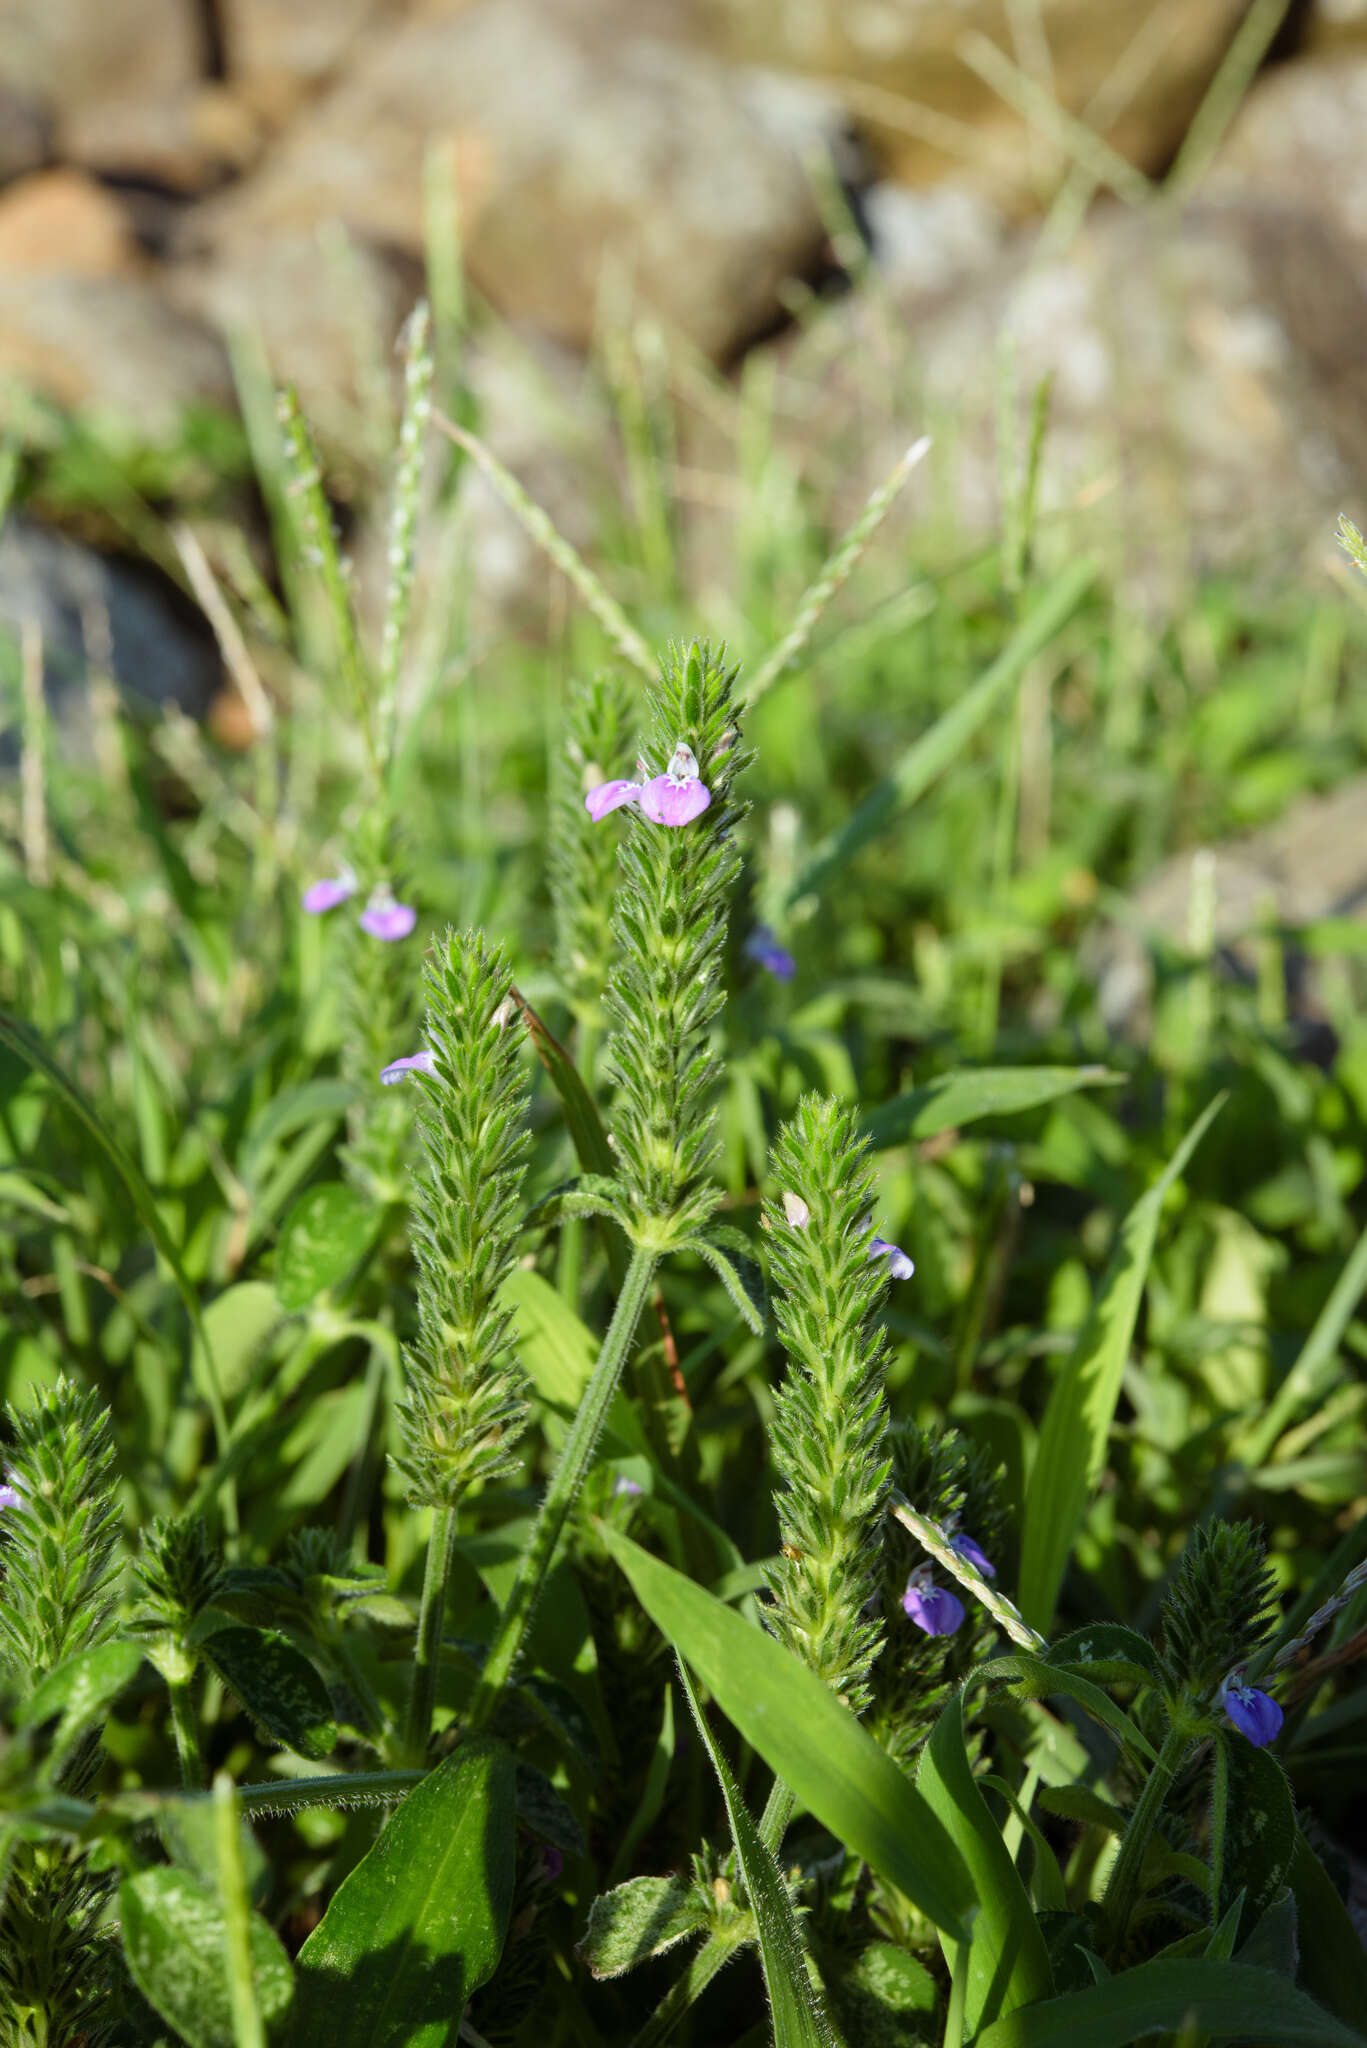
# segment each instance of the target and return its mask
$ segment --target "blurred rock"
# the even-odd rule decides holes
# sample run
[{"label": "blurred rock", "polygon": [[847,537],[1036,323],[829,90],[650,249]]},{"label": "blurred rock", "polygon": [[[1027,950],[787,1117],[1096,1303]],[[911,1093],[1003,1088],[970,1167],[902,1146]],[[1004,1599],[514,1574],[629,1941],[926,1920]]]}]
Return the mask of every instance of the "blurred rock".
[{"label": "blurred rock", "polygon": [[[1235,120],[1207,181],[1210,194],[1253,197],[1278,207],[1297,207],[1332,224],[1353,256],[1359,276],[1367,280],[1367,50],[1339,50],[1275,67],[1256,82]],[[1367,26],[1367,0],[1363,0],[1363,22]]]},{"label": "blurred rock", "polygon": [[955,180],[921,190],[883,180],[861,196],[861,207],[878,270],[892,293],[917,298],[933,298],[986,271],[999,256],[1008,238],[1009,224],[1004,215],[973,187]]},{"label": "blurred rock", "polygon": [[1008,0],[769,0],[702,0],[727,48],[747,58],[844,82],[846,104],[873,137],[895,178],[921,184],[967,169],[999,203],[1028,206],[1056,184],[1067,158],[1016,114],[966,60],[967,37],[986,36],[1071,113],[1089,118],[1119,152],[1148,172],[1166,166],[1246,10],[1246,0],[1034,0],[1030,8],[1013,7]]},{"label": "blurred rock", "polygon": [[151,281],[132,275],[78,276],[63,272],[0,272],[0,385],[15,379],[63,405],[112,418],[149,441],[163,441],[175,435],[184,409],[193,404],[233,405],[234,391],[225,352],[217,338],[199,323],[175,311]]},{"label": "blurred rock", "polygon": [[0,87],[49,111],[56,122],[58,155],[102,167],[74,143],[84,121],[122,122],[125,132],[133,132],[141,116],[154,128],[156,107],[197,89],[206,59],[200,9],[193,0],[11,0],[0,14]]},{"label": "blurred rock", "polygon": [[191,234],[207,252],[226,240],[257,246],[338,217],[361,239],[417,257],[422,251],[422,180],[428,148],[446,149],[460,193],[465,255],[471,279],[501,312],[578,346],[590,340],[604,283],[617,285],[708,353],[723,357],[775,318],[784,281],[817,262],[826,238],[792,131],[794,95],[756,86],[701,51],[644,29],[625,0],[481,0],[455,10],[427,11],[368,43],[364,61],[293,124],[270,159],[237,190],[201,208]]},{"label": "blurred rock", "polygon": [[0,534],[0,635],[17,638],[26,621],[36,621],[43,639],[45,692],[66,744],[79,753],[89,750],[89,682],[86,649],[107,647],[114,679],[127,703],[135,710],[156,711],[174,703],[189,716],[204,718],[221,684],[221,666],[211,635],[187,604],[150,572],[103,557],[65,537],[21,519],[11,519]]},{"label": "blurred rock", "polygon": [[1305,36],[1308,47],[1315,50],[1352,38],[1367,39],[1367,0],[1310,0]]},{"label": "blurred rock", "polygon": [[128,215],[113,194],[77,170],[58,169],[33,173],[0,192],[0,273],[66,272],[81,277],[113,276],[135,270],[140,254]]},{"label": "blurred rock", "polygon": [[40,100],[0,80],[0,185],[39,168],[50,158],[52,144],[52,125],[50,117]]},{"label": "blurred rock", "polygon": [[368,27],[380,25],[390,28],[403,11],[395,0],[218,0],[227,75],[254,113],[276,126],[339,71]]},{"label": "blurred rock", "polygon": [[[1367,918],[1367,777],[1359,776],[1328,795],[1302,798],[1274,825],[1206,851],[1188,850],[1163,863],[1133,894],[1127,924],[1107,926],[1087,943],[1087,965],[1098,981],[1098,999],[1103,1017],[1113,1031],[1138,1032],[1148,1029],[1154,982],[1152,947],[1156,941],[1185,953],[1198,861],[1213,860],[1214,942],[1227,968],[1252,980],[1257,967],[1249,941],[1266,923],[1295,928],[1327,918]],[[1304,1027],[1320,1020],[1309,961],[1291,959],[1292,1013]]]},{"label": "blurred rock", "polygon": [[[1024,413],[1040,380],[1053,378],[1039,498],[1045,518],[1070,515],[1060,545],[1106,545],[1130,600],[1165,611],[1178,599],[1193,572],[1275,564],[1285,577],[1300,559],[1327,560],[1338,511],[1362,515],[1367,467],[1367,297],[1343,242],[1323,220],[1296,210],[1230,203],[1194,208],[1178,223],[1111,208],[1098,211],[1065,254],[1053,256],[1023,237],[981,278],[942,298],[899,297],[900,333],[872,293],[835,304],[808,333],[779,343],[786,397],[806,468],[824,465],[842,482],[848,516],[913,435],[930,422],[938,435],[930,470],[951,542],[999,533],[1001,513],[996,421],[1000,378],[1009,365]],[[851,437],[858,436],[865,455],[852,459]]]},{"label": "blurred rock", "polygon": [[246,169],[258,156],[264,140],[264,129],[242,100],[219,85],[204,83],[162,96],[96,102],[73,110],[63,122],[62,144],[65,155],[107,177],[147,181],[186,196],[199,194]]}]

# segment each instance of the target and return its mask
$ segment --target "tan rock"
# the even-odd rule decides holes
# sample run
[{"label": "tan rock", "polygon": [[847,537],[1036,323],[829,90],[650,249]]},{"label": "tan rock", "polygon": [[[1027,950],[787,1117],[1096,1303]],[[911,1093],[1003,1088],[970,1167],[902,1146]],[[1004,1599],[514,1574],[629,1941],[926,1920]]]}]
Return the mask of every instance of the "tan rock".
[{"label": "tan rock", "polygon": [[79,277],[60,273],[0,273],[0,393],[13,381],[41,392],[66,406],[112,418],[148,440],[168,439],[176,433],[185,407],[196,404],[233,405],[233,386],[224,350],[218,339],[198,323],[175,311],[150,281],[134,276]]},{"label": "tan rock", "polygon": [[71,110],[62,124],[62,148],[71,159],[108,177],[142,179],[187,196],[203,192],[247,168],[259,154],[264,139],[263,126],[242,98],[218,85],[207,82],[163,96],[102,100]]},{"label": "tan rock", "polygon": [[895,175],[917,184],[970,169],[998,203],[1027,203],[1056,184],[1068,158],[1006,104],[970,61],[972,36],[986,37],[1068,112],[1093,121],[1113,147],[1146,171],[1160,170],[1170,157],[1246,10],[1246,0],[1034,0],[1028,9],[1002,0],[767,0],[700,0],[725,46],[736,54],[842,81],[848,107],[883,150]]},{"label": "tan rock", "polygon": [[51,106],[61,124],[72,111],[104,102],[157,99],[192,87],[200,76],[205,60],[199,11],[192,0],[10,0],[0,13],[0,81],[11,90],[30,95]]},{"label": "tan rock", "polygon": [[405,12],[400,0],[220,0],[219,12],[228,78],[257,114],[273,125],[281,125],[298,104],[331,80],[356,53],[367,30],[390,31]]},{"label": "tan rock", "polygon": [[1367,279],[1367,50],[1340,49],[1276,67],[1258,80],[1238,114],[1207,182],[1212,193],[1254,198],[1279,206],[1297,206],[1330,222],[1356,255],[1361,275]]},{"label": "tan rock", "polygon": [[121,204],[108,190],[75,169],[57,169],[35,173],[0,191],[0,273],[64,272],[85,277],[113,276],[138,268],[139,252],[129,218]]},{"label": "tan rock", "polygon": [[46,107],[38,97],[10,86],[0,79],[0,185],[39,168],[51,157],[52,123]]},{"label": "tan rock", "polygon": [[422,252],[422,167],[430,149],[450,149],[461,194],[466,259],[471,277],[502,311],[579,345],[591,336],[605,277],[615,274],[649,308],[708,352],[723,355],[772,318],[785,280],[811,263],[825,236],[797,146],[765,96],[706,54],[639,28],[637,11],[617,0],[478,0],[478,4],[422,15],[368,45],[366,60],[294,124],[268,163],[238,191],[206,210],[196,228],[211,248],[223,237],[262,240],[336,216],[361,237],[416,257]]},{"label": "tan rock", "polygon": [[1305,32],[1306,45],[1313,50],[1354,39],[1367,40],[1367,0],[1312,0]]}]

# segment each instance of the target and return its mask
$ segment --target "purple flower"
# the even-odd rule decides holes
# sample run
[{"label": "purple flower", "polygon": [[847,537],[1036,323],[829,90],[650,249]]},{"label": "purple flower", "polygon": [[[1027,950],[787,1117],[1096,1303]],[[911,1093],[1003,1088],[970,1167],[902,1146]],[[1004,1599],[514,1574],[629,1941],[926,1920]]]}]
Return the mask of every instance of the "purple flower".
[{"label": "purple flower", "polygon": [[564,1863],[563,1853],[552,1846],[542,1845],[541,1851],[542,1865],[542,1878],[545,1883],[556,1883],[562,1874]]},{"label": "purple flower", "polygon": [[435,1055],[429,1049],[424,1049],[413,1055],[401,1057],[383,1068],[380,1075],[381,1083],[386,1086],[397,1085],[408,1072],[419,1072],[430,1077],[436,1077]]},{"label": "purple flower", "polygon": [[743,949],[746,955],[778,980],[785,982],[790,981],[796,973],[796,963],[792,954],[780,944],[769,927],[760,924],[746,941]]},{"label": "purple flower", "polygon": [[950,1546],[955,1552],[978,1570],[986,1578],[995,1578],[996,1574],[995,1566],[991,1563],[976,1541],[965,1533],[960,1532],[950,1536]]},{"label": "purple flower", "polygon": [[0,1510],[16,1507],[21,1503],[22,1497],[21,1490],[11,1483],[0,1484]]},{"label": "purple flower", "polygon": [[381,884],[373,892],[359,919],[360,927],[377,940],[388,942],[400,940],[410,935],[416,925],[417,913],[415,908],[397,901],[387,886]]},{"label": "purple flower", "polygon": [[1240,1685],[1227,1685],[1223,1699],[1224,1710],[1229,1720],[1256,1747],[1262,1748],[1275,1740],[1283,1725],[1284,1716],[1282,1708],[1270,1695],[1256,1688]]},{"label": "purple flower", "polygon": [[643,1495],[643,1489],[640,1485],[625,1474],[619,1474],[615,1479],[613,1491],[615,1496],[624,1497],[638,1497]]},{"label": "purple flower", "polygon": [[345,867],[339,875],[314,882],[303,894],[302,905],[305,912],[312,915],[320,915],[335,908],[354,894],[358,886],[357,878],[351,868]]},{"label": "purple flower", "polygon": [[697,759],[688,746],[681,741],[677,746],[665,773],[647,782],[640,788],[637,799],[644,815],[652,822],[674,828],[682,827],[702,814],[711,803],[710,790],[699,780]]},{"label": "purple flower", "polygon": [[912,1277],[915,1269],[913,1261],[900,1247],[876,1235],[871,1242],[867,1257],[870,1262],[887,1256],[891,1278],[902,1280]]},{"label": "purple flower", "polygon": [[641,792],[642,784],[634,780],[619,779],[607,781],[588,790],[584,800],[591,819],[596,823],[610,812],[624,805],[637,802]]},{"label": "purple flower", "polygon": [[955,1632],[963,1622],[965,1610],[961,1601],[949,1590],[933,1584],[928,1567],[922,1567],[909,1578],[901,1603],[904,1610],[915,1626],[930,1637],[946,1636]]}]

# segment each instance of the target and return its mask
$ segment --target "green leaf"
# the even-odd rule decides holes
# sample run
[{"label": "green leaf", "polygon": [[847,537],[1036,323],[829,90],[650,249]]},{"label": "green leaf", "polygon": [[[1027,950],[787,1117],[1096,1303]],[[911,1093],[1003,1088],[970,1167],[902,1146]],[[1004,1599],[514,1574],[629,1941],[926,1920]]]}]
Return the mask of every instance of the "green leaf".
[{"label": "green leaf", "polygon": [[321,1760],[335,1748],[338,1736],[326,1687],[311,1662],[282,1634],[241,1624],[218,1630],[204,1640],[201,1652],[225,1685],[239,1700],[250,1716],[274,1740],[310,1760]]},{"label": "green leaf", "polygon": [[[1047,1996],[1053,1987],[1047,1950],[1030,1900],[993,1817],[973,1777],[964,1740],[962,1694],[955,1693],[946,1702],[920,1755],[916,1786],[951,1837],[967,1865],[979,1905],[968,1950],[964,2006],[965,2029],[969,2037],[998,2016]],[[962,1966],[959,1943],[941,1933],[941,1944],[956,1983]]]},{"label": "green leaf", "polygon": [[1099,1065],[1079,1067],[990,1068],[949,1073],[900,1095],[863,1116],[861,1130],[875,1150],[924,1139],[977,1120],[1025,1111],[1085,1088],[1117,1084],[1123,1077]]},{"label": "green leaf", "polygon": [[136,1644],[124,1641],[106,1642],[72,1656],[45,1677],[24,1707],[18,1726],[35,1730],[57,1715],[61,1717],[48,1752],[46,1767],[49,1778],[58,1772],[76,1743],[98,1721],[102,1721],[115,1698],[135,1677],[143,1661],[143,1652]]},{"label": "green leaf", "polygon": [[751,1258],[733,1259],[715,1240],[715,1230],[712,1238],[700,1237],[689,1241],[683,1249],[692,1249],[713,1269],[745,1324],[756,1335],[762,1334],[765,1327],[765,1304],[762,1276]]},{"label": "green leaf", "polygon": [[297,1958],[299,1986],[294,2041],[303,2048],[448,2048],[467,1999],[492,1974],[502,1950],[513,1895],[515,1776],[512,1755],[500,1745],[478,1738],[465,1744],[420,1782],[340,1888]]},{"label": "green leaf", "polygon": [[1363,2048],[1365,2037],[1342,2024],[1276,1973],[1240,1964],[1155,1959],[1090,1987],[1002,2017],[978,2036],[973,2048],[1130,2048],[1146,2032],[1163,2029],[1176,2033],[1187,2021],[1218,2038],[1277,2044],[1275,2048]]},{"label": "green leaf", "polygon": [[331,1182],[309,1189],[295,1202],[282,1225],[274,1272],[275,1291],[281,1306],[290,1313],[307,1309],[328,1292],[337,1290],[363,1260],[374,1238],[378,1221],[376,1208],[347,1183]]},{"label": "green leaf", "polygon": [[1252,1472],[1264,1465],[1279,1437],[1298,1412],[1325,1398],[1339,1372],[1339,1345],[1367,1285],[1367,1230],[1363,1231],[1297,1359],[1260,1417],[1234,1447],[1236,1454]]},{"label": "green leaf", "polygon": [[1225,1745],[1229,1772],[1222,1887],[1220,1909],[1225,1909],[1236,1892],[1245,1892],[1251,1919],[1267,1911],[1281,1890],[1295,1851],[1297,1834],[1292,1791],[1280,1763],[1269,1750],[1256,1748],[1236,1733],[1221,1732],[1217,1739]]},{"label": "green leaf", "polygon": [[1028,1623],[1047,1635],[1066,1565],[1091,1492],[1104,1466],[1111,1425],[1133,1336],[1164,1199],[1184,1169],[1225,1098],[1217,1097],[1198,1119],[1159,1178],[1130,1211],[1091,1312],[1050,1395],[1025,1497],[1019,1605]]},{"label": "green leaf", "polygon": [[904,1775],[826,1686],[783,1647],[703,1589],[603,1523],[598,1533],[656,1625],[702,1679],[722,1710],[813,1815],[948,1933],[964,1939],[974,1898],[968,1871],[944,1827]]},{"label": "green leaf", "polygon": [[662,1953],[707,1924],[707,1911],[687,1881],[677,1877],[647,1876],[631,1880],[593,1899],[586,1933],[577,1948],[580,1956],[596,1979],[615,1977]]},{"label": "green leaf", "polygon": [[[23,1024],[0,1011],[0,1043],[43,1078],[94,1139],[127,1188],[136,1211],[170,1271],[192,1325],[203,1343],[198,1355],[202,1393],[213,1417],[220,1455],[226,1446],[228,1432],[226,1415],[212,1351],[206,1339],[198,1296],[163,1220],[155,1196],[137,1165],[106,1127],[87,1097],[54,1061],[39,1039]],[[223,1497],[230,1532],[236,1529],[236,1502],[230,1481]]]},{"label": "green leaf", "polygon": [[[206,1306],[203,1317],[205,1336],[217,1368],[225,1400],[234,1401],[251,1380],[253,1369],[284,1317],[275,1289],[267,1282],[249,1281],[230,1286]],[[196,1339],[196,1371],[203,1372],[202,1340]]]},{"label": "green leaf", "polygon": [[[124,1950],[134,1982],[160,2015],[193,2048],[234,2048],[235,2039],[228,1986],[224,1920],[216,1894],[197,1878],[177,1867],[156,1867],[124,1879],[118,1895]],[[294,1988],[289,1960],[277,1937],[257,1914],[250,1915],[250,1944],[257,2005],[268,2031],[278,2028],[289,2008]]]},{"label": "green leaf", "polygon": [[981,1667],[976,1675],[988,1680],[1014,1680],[1023,1682],[1029,1696],[1037,1698],[1062,1695],[1073,1699],[1095,1720],[1152,1761],[1157,1762],[1157,1752],[1127,1714],[1102,1689],[1074,1669],[1024,1652],[1006,1654]]},{"label": "green leaf", "polygon": [[696,1724],[719,1780],[749,1901],[756,1918],[763,1971],[771,2008],[774,2048],[834,2048],[834,2037],[808,1977],[804,1952],[791,1901],[771,1852],[764,1846],[757,1827],[736,1786],[726,1760],[707,1723],[685,1665],[680,1662],[680,1679]]},{"label": "green leaf", "polygon": [[819,891],[899,814],[913,804],[964,748],[1013,690],[1024,671],[1061,630],[1095,578],[1096,564],[1083,561],[1074,563],[1046,587],[1005,648],[973,686],[963,693],[932,727],[900,755],[889,774],[877,784],[839,831],[824,840],[790,889],[789,905]]},{"label": "green leaf", "polygon": [[1150,1642],[1135,1630],[1116,1623],[1097,1623],[1074,1631],[1053,1643],[1043,1654],[1047,1664],[1068,1667],[1099,1680],[1152,1686],[1161,1678],[1161,1668],[1157,1654]]},{"label": "green leaf", "polygon": [[1296,1902],[1300,1961],[1299,1976],[1307,1989],[1343,2020],[1356,2020],[1367,2012],[1367,1952],[1338,1892],[1304,1835],[1299,1831],[1287,1880]]}]

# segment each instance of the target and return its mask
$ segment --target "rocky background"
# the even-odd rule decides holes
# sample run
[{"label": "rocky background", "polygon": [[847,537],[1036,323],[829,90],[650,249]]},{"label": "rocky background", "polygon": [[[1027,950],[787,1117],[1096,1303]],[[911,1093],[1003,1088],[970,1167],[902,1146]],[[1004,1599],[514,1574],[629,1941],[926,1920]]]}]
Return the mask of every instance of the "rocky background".
[{"label": "rocky background", "polygon": [[[465,274],[478,310],[464,372],[488,438],[576,540],[591,536],[597,473],[612,470],[615,424],[584,357],[615,330],[644,337],[685,393],[692,365],[773,375],[776,429],[839,519],[926,423],[937,429],[938,502],[962,534],[992,532],[999,517],[995,395],[1006,373],[1023,395],[1052,378],[1043,504],[1086,511],[1139,603],[1171,603],[1188,575],[1232,564],[1323,576],[1337,512],[1363,513],[1367,469],[1367,0],[734,0],[0,0],[0,399],[10,431],[41,438],[33,397],[93,422],[121,448],[185,448],[185,420],[234,410],[249,370],[294,379],[360,512],[379,472],[394,333],[417,292],[434,225],[458,213]],[[64,538],[15,522],[0,548],[0,615],[40,608],[49,643],[80,658],[76,623],[91,588],[113,574]],[[690,545],[700,603],[731,547],[715,457],[716,407],[697,406],[679,452],[680,495],[696,500]],[[478,520],[480,603],[497,619],[534,606],[546,575],[491,499]],[[133,615],[143,693],[158,696],[160,667],[146,658],[148,592],[118,582],[102,600]],[[214,665],[190,661],[171,617],[172,671],[200,710]]]}]

